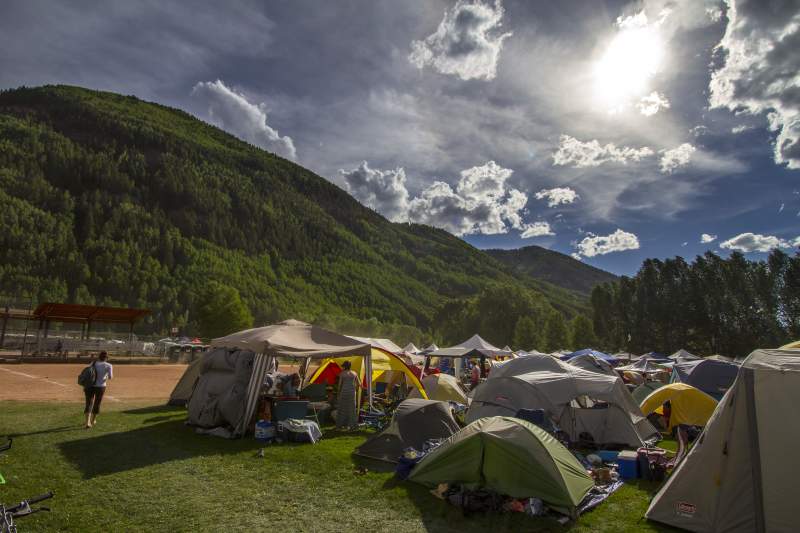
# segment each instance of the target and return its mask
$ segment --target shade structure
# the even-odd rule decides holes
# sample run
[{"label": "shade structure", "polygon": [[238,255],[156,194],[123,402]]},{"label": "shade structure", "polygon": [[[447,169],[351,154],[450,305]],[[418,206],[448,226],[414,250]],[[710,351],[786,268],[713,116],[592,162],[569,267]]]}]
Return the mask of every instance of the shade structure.
[{"label": "shade structure", "polygon": [[448,438],[460,429],[451,412],[447,403],[417,398],[406,400],[399,404],[392,417],[391,423],[385,430],[369,439],[356,449],[355,453],[361,456],[388,462],[396,462],[406,448],[421,450],[425,442],[431,439],[437,439]]},{"label": "shade structure", "polygon": [[[440,401],[452,401],[466,405],[468,402],[467,395],[456,378],[448,374],[443,374],[442,373],[429,375],[422,379],[422,384],[429,399]],[[414,390],[409,395],[409,399],[421,396],[418,391]]]},{"label": "shade structure", "polygon": [[800,420],[792,411],[800,402],[800,350],[755,350],[744,361],[733,386],[726,393],[692,449],[652,500],[646,515],[649,519],[692,531],[737,532],[769,532],[796,531],[798,522],[796,493],[797,477],[800,467],[796,448],[800,438]]},{"label": "shade structure", "polygon": [[440,348],[426,355],[437,357],[464,357],[468,358],[483,357],[490,359],[495,359],[499,357],[510,357],[512,352],[507,350],[496,347],[476,334],[465,341],[457,345],[445,348]]},{"label": "shade structure", "polygon": [[397,382],[401,376],[404,376],[408,384],[423,398],[427,398],[423,385],[412,370],[399,355],[372,347],[369,361],[372,372],[371,376],[367,375],[368,367],[364,357],[359,356],[345,357],[334,357],[324,359],[309,380],[310,383],[334,383],[345,361],[349,361],[352,369],[365,381],[369,383],[390,383]]},{"label": "shade structure", "polygon": [[620,377],[610,376],[580,369],[550,356],[529,356],[508,361],[495,367],[487,380],[472,393],[472,399],[465,421],[470,422],[489,416],[515,416],[520,409],[542,409],[548,417],[561,427],[573,441],[579,440],[582,434],[589,434],[597,444],[618,444],[628,446],[641,446],[645,441],[658,433],[641,413]]},{"label": "shade structure", "polygon": [[655,411],[668,401],[670,402],[670,412],[668,431],[681,424],[697,426],[705,426],[717,406],[717,401],[713,398],[696,388],[683,383],[673,383],[659,388],[648,395],[640,404],[641,411],[646,416]]},{"label": "shade structure", "polygon": [[302,357],[320,359],[341,355],[359,356],[370,356],[371,348],[369,343],[357,341],[350,337],[344,336],[304,322],[290,319],[273,325],[241,331],[224,337],[213,339],[211,343],[212,347],[223,347],[231,349],[247,350],[272,356],[293,357]]},{"label": "shade structure", "polygon": [[716,399],[720,399],[734,382],[739,370],[739,365],[724,361],[706,359],[676,363],[673,367],[670,381],[690,384]]},{"label": "shade structure", "polygon": [[520,419],[508,417],[489,417],[475,421],[451,437],[422,460],[411,473],[409,480],[429,486],[436,486],[441,483],[458,484],[471,488],[485,488],[516,498],[536,497],[558,511],[575,516],[578,505],[594,485],[586,471],[569,451],[550,434],[536,426]]},{"label": "shade structure", "polygon": [[404,350],[390,339],[384,338],[370,338],[366,337],[350,336],[354,340],[365,343],[388,352],[398,354],[403,352]]}]

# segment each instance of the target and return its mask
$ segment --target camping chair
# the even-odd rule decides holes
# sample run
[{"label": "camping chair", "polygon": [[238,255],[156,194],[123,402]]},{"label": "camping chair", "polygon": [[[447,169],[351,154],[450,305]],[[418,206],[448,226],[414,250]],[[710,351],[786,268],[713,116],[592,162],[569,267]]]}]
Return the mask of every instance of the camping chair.
[{"label": "camping chair", "polygon": [[273,416],[273,421],[276,425],[280,422],[289,419],[304,419],[307,415],[309,400],[276,400]]}]

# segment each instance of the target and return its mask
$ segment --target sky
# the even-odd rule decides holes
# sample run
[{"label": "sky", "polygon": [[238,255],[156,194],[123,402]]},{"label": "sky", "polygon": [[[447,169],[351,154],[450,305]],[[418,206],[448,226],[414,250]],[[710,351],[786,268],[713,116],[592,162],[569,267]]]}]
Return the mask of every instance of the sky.
[{"label": "sky", "polygon": [[6,0],[0,8],[0,88],[62,83],[127,94],[182,109],[249,142],[301,164],[339,186],[392,221],[423,223],[441,227],[480,248],[547,247],[618,274],[634,274],[644,259],[739,251],[761,260],[772,247],[790,251],[800,245],[800,9],[799,0],[676,0],[531,2],[523,0],[424,1],[374,0],[322,2],[311,0],[165,2]]}]

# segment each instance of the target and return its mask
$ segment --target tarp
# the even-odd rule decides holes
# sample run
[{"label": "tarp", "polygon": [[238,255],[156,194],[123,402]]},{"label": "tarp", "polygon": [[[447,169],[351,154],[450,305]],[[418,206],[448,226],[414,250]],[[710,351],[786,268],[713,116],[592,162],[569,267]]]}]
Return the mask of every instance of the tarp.
[{"label": "tarp", "polygon": [[[399,378],[398,374],[404,375],[407,383],[420,393],[423,398],[427,398],[423,385],[412,370],[398,355],[375,347],[371,348],[372,383],[380,382],[389,383],[396,382]],[[334,383],[344,361],[350,361],[352,370],[364,379],[366,370],[363,357],[359,356],[352,357],[336,357],[324,359],[310,379],[309,383]]]},{"label": "tarp", "polygon": [[370,356],[371,348],[369,343],[363,343],[342,335],[296,320],[287,320],[273,325],[245,330],[221,338],[213,339],[211,345],[215,347],[236,348],[274,356],[291,357],[304,357],[318,359],[341,355],[355,356],[353,355]]},{"label": "tarp", "polygon": [[493,368],[488,379],[473,391],[471,404],[466,416],[466,421],[471,422],[483,417],[500,415],[513,416],[521,409],[541,409],[566,432],[572,441],[577,441],[583,432],[590,433],[597,444],[620,444],[630,446],[641,446],[645,440],[658,433],[641,413],[620,377],[610,376],[584,370],[549,356],[529,356],[508,361]]},{"label": "tarp", "polygon": [[739,370],[739,366],[729,362],[707,359],[683,362],[674,364],[670,382],[686,383],[697,388],[716,399],[720,399],[733,383]]},{"label": "tarp", "polygon": [[441,483],[459,484],[469,488],[486,488],[502,494],[518,498],[536,497],[558,511],[575,516],[577,506],[591,489],[595,485],[584,468],[566,448],[547,432],[534,425],[519,419],[508,417],[489,417],[475,421],[451,437],[431,453],[422,459],[409,476],[410,480],[433,488]]},{"label": "tarp", "polygon": [[670,402],[670,415],[668,428],[670,432],[673,427],[683,424],[697,426],[705,426],[717,406],[717,401],[713,398],[696,388],[683,383],[673,383],[659,388],[648,395],[640,404],[641,411],[646,416],[655,411],[668,401]]},{"label": "tarp", "polygon": [[800,463],[796,448],[800,438],[800,420],[793,411],[800,402],[800,350],[755,350],[743,363],[734,384],[727,392],[692,449],[653,499],[646,515],[649,519],[692,531],[741,532],[771,532],[796,531],[798,522],[796,490]]},{"label": "tarp", "polygon": [[616,358],[606,353],[589,348],[585,348],[577,351],[572,352],[561,357],[562,360],[568,361],[573,358],[584,355],[591,355],[600,359],[604,360],[610,364],[616,364],[617,360]]},{"label": "tarp", "polygon": [[[452,401],[466,405],[468,404],[466,392],[463,389],[456,378],[448,374],[443,374],[442,373],[429,375],[422,379],[422,384],[426,392],[429,399],[440,401]],[[409,398],[415,398],[421,396],[415,389],[409,394]]]},{"label": "tarp", "polygon": [[448,438],[460,429],[453,417],[447,403],[417,398],[418,399],[408,399],[399,404],[393,415],[390,425],[383,431],[368,440],[356,449],[355,453],[361,456],[389,462],[396,462],[406,448],[422,449],[423,445],[427,440]]}]

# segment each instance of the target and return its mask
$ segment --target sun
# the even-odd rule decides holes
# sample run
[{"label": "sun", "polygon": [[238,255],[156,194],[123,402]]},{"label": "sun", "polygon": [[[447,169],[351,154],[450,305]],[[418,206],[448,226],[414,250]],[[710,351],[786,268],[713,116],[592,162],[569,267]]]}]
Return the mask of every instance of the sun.
[{"label": "sun", "polygon": [[614,111],[646,93],[651,78],[660,70],[664,57],[663,39],[657,27],[645,25],[623,28],[618,32],[594,67],[594,88],[596,96],[610,111]]}]

